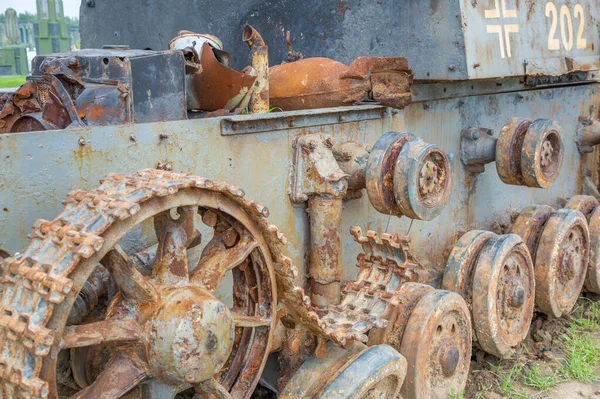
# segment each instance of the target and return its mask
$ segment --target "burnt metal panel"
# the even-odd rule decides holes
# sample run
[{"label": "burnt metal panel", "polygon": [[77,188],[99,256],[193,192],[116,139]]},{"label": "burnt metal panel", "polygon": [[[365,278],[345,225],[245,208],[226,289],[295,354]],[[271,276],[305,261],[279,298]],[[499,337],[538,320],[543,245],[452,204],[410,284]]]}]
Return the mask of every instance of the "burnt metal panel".
[{"label": "burnt metal panel", "polygon": [[135,48],[167,49],[170,40],[182,29],[214,34],[222,39],[226,50],[233,54],[232,67],[240,69],[249,64],[249,51],[242,39],[243,26],[247,23],[255,27],[261,34],[269,47],[269,61],[272,66],[288,59],[284,33],[289,29],[295,49],[306,57],[325,56],[347,64],[359,56],[406,56],[418,79],[466,79],[467,73],[463,48],[464,44],[458,0],[383,0],[377,1],[345,0],[324,2],[320,0],[299,0],[197,1],[175,0],[167,2],[158,0],[101,0],[92,7],[82,4],[80,11],[82,46],[86,48],[99,48],[106,44],[125,44]]},{"label": "burnt metal panel", "polygon": [[[130,122],[140,123],[187,119],[185,92],[185,61],[181,51],[163,51],[159,52],[142,50],[102,49],[43,55],[35,57],[32,63],[32,75],[38,77],[48,73],[55,73],[60,77],[64,74],[73,74],[87,90],[81,92],[81,87],[71,91],[71,95],[83,114],[81,106],[93,104],[91,118],[83,121],[92,125],[100,125]],[[70,88],[69,79],[62,79],[63,84]]]},{"label": "burnt metal panel", "polygon": [[135,122],[140,123],[187,119],[187,110],[185,94],[185,74],[183,53],[179,52],[166,52],[144,57],[134,57],[130,59],[131,67],[132,91]]},{"label": "burnt metal panel", "polygon": [[247,50],[241,40],[241,27],[248,22],[259,30],[268,45],[271,66],[287,59],[285,31],[290,29],[295,50],[307,57],[322,56],[331,58],[348,64],[358,56],[405,56],[418,80],[458,80],[545,74],[556,75],[579,70],[596,70],[600,68],[600,7],[597,0],[564,0],[554,1],[532,0],[392,0],[372,1],[350,0],[325,3],[319,0],[278,0],[267,2],[256,0],[225,2],[175,0],[171,2],[136,0],[125,2],[117,0],[104,0],[92,8],[83,5],[81,9],[81,33],[83,47],[99,47],[108,43],[128,44],[135,48],[166,49],[169,41],[181,28],[215,34],[223,40],[226,49],[234,55],[233,66],[240,69],[248,63]]}]

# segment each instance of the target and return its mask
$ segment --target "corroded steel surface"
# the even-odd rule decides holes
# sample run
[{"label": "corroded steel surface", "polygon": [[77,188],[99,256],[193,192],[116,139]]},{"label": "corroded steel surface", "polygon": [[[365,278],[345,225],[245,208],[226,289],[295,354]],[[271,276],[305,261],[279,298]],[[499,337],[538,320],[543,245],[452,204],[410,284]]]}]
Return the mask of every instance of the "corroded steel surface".
[{"label": "corroded steel surface", "polygon": [[583,287],[587,271],[589,251],[589,232],[585,218],[581,212],[573,210],[560,210],[550,215],[539,240],[536,256],[536,303],[543,312],[556,317],[569,313],[572,309]]},{"label": "corroded steel surface", "polygon": [[595,211],[591,215],[589,219],[590,247],[588,269],[584,288],[588,291],[598,294],[600,294],[600,207],[597,207]]},{"label": "corroded steel surface", "polygon": [[592,196],[586,195],[577,195],[570,198],[567,202],[564,207],[566,209],[570,209],[577,210],[583,213],[583,214],[589,222],[594,210],[598,207],[599,203],[598,199]]},{"label": "corroded steel surface", "polygon": [[329,305],[337,305],[340,300],[342,273],[343,273],[341,253],[341,232],[342,210],[342,198],[311,197],[308,201],[308,208],[310,228],[310,242],[311,248],[309,274],[311,289],[311,297],[314,304],[319,307],[325,307]]},{"label": "corroded steel surface", "polygon": [[246,25],[243,35],[243,41],[249,46],[251,55],[251,65],[256,75],[256,79],[248,107],[250,113],[265,113],[269,111],[269,71],[268,48],[263,39],[256,29],[249,25]]},{"label": "corroded steel surface", "polygon": [[199,60],[188,61],[186,77],[187,92],[186,93],[187,105],[190,110],[197,110],[214,111],[223,109],[232,110],[236,108],[245,108],[248,104],[255,88],[256,76],[243,72],[239,72],[225,65],[217,59],[215,51],[206,41],[202,47]]},{"label": "corroded steel surface", "polygon": [[555,211],[552,207],[545,205],[533,205],[525,208],[520,212],[511,227],[511,233],[519,235],[527,246],[533,261],[535,265],[538,245],[543,229],[549,217]]},{"label": "corroded steel surface", "polygon": [[327,58],[309,58],[274,66],[269,69],[270,100],[271,106],[279,107],[284,110],[296,110],[332,107],[346,105],[361,101],[367,97],[384,105],[402,109],[411,102],[410,88],[412,83],[412,73],[405,58],[393,58],[359,57],[349,66]]},{"label": "corroded steel surface", "polygon": [[372,149],[367,162],[365,174],[367,192],[371,204],[379,211],[386,214],[398,216],[406,216],[413,219],[426,220],[431,220],[440,214],[448,201],[451,189],[451,177],[450,165],[447,155],[435,145],[426,143],[420,138],[407,133],[388,132],[379,138]]},{"label": "corroded steel surface", "polygon": [[[450,250],[459,233],[477,228],[493,230],[500,224],[510,224],[510,214],[532,204],[547,204],[557,208],[559,197],[569,198],[580,191],[583,183],[582,161],[576,150],[575,136],[579,115],[588,115],[590,100],[598,102],[597,84],[453,98],[416,103],[395,114],[370,107],[369,112],[377,112],[377,118],[357,119],[352,116],[365,113],[365,107],[347,107],[331,121],[332,110],[230,117],[230,124],[237,123],[241,135],[224,126],[224,118],[77,129],[20,135],[12,134],[2,135],[0,152],[4,167],[12,173],[0,175],[0,184],[7,189],[0,191],[0,247],[10,253],[22,251],[29,228],[36,217],[50,218],[59,211],[59,205],[70,187],[93,188],[93,183],[110,170],[128,172],[156,166],[158,162],[169,162],[173,170],[191,172],[243,186],[251,196],[270,206],[273,220],[288,234],[288,252],[302,276],[306,274],[305,260],[308,255],[308,217],[304,206],[277,199],[286,198],[290,171],[288,166],[292,155],[292,142],[299,136],[317,132],[334,136],[338,143],[352,141],[364,143],[369,149],[385,131],[410,131],[437,145],[449,155],[454,182],[447,206],[433,223],[414,221],[410,230],[411,219],[390,217],[373,211],[367,196],[345,202],[342,220],[342,243],[348,238],[349,227],[359,223],[369,230],[408,232],[421,262],[430,272],[430,282],[438,286]],[[511,116],[530,118],[555,118],[563,127],[565,155],[556,183],[547,190],[531,190],[525,187],[500,184],[493,165],[487,165],[488,172],[474,177],[461,167],[458,155],[460,146],[459,131],[469,126],[484,126],[498,132]],[[351,246],[343,247],[344,281],[353,280],[357,273],[353,266],[360,249]],[[155,244],[145,230],[134,233],[134,239],[148,246]],[[299,118],[312,122],[296,127],[289,122]],[[549,98],[560,98],[555,107],[548,107]],[[259,133],[249,133],[252,126],[263,126]],[[440,84],[436,93],[442,93],[446,86]],[[494,113],[481,112],[486,109],[497,109]],[[340,114],[349,122],[337,120]],[[452,96],[458,95],[447,86]]]},{"label": "corroded steel surface", "polygon": [[560,170],[564,151],[562,140],[562,130],[559,124],[553,120],[544,120],[540,119],[533,121],[527,119],[513,118],[502,128],[496,146],[496,164],[498,173],[503,182],[509,184],[533,187],[548,188],[556,179]]},{"label": "corroded steel surface", "polygon": [[[535,298],[536,306],[543,312],[554,317],[558,317],[571,311],[583,287],[586,277],[590,252],[590,238],[588,224],[583,213],[578,210],[568,209],[563,209],[556,211],[547,206],[531,206],[524,209],[516,219],[510,231],[520,236],[528,247],[533,259],[535,271]],[[579,201],[573,200],[571,206]]]},{"label": "corroded steel surface", "polygon": [[300,367],[281,394],[281,399],[313,398],[358,399],[381,398],[396,398],[407,371],[406,360],[392,348],[386,345],[366,346],[356,343],[346,349],[331,344],[327,345],[328,357],[322,358],[313,355]]},{"label": "corroded steel surface", "polygon": [[24,85],[8,98],[0,114],[0,133],[35,131],[71,128],[79,126],[98,126],[136,122],[140,123],[186,119],[183,53],[176,51],[166,51],[160,52],[137,50],[104,49],[100,50],[84,50],[75,52],[37,56],[33,61],[32,75]]},{"label": "corroded steel surface", "polygon": [[473,276],[472,309],[473,323],[478,345],[487,352],[502,358],[513,356],[521,343],[526,338],[533,318],[535,286],[534,268],[528,249],[519,236],[515,234],[509,234],[495,238],[491,238],[483,248],[478,260],[478,265]]},{"label": "corroded steel surface", "polygon": [[[65,202],[66,207],[54,221],[39,220],[31,236],[32,243],[23,255],[3,261],[1,338],[5,349],[3,356],[2,393],[8,398],[26,394],[38,399],[56,395],[55,375],[57,358],[49,355],[65,348],[91,345],[101,342],[126,343],[122,350],[116,352],[94,383],[79,393],[78,397],[97,397],[102,392],[124,393],[143,380],[150,379],[169,395],[175,395],[179,383],[202,383],[204,388],[215,391],[230,390],[235,396],[246,397],[253,390],[268,353],[276,303],[272,262],[282,260],[278,250],[273,250],[285,240],[275,227],[266,223],[267,210],[254,202],[243,198],[244,192],[236,187],[196,177],[150,170],[133,175],[110,175],[95,192],[73,191]],[[251,261],[245,263],[245,271],[253,270],[258,280],[244,280],[252,289],[245,293],[257,303],[240,302],[231,312],[211,295],[213,288],[193,284],[212,280],[204,272],[219,280],[221,275],[210,267],[191,271],[188,284],[178,284],[188,278],[181,268],[186,259],[185,247],[193,243],[195,236],[189,207],[218,208],[218,213],[238,231],[251,233],[254,245],[247,247],[242,236],[237,244],[223,237],[231,228],[215,235],[207,247],[229,242],[230,246],[214,254],[207,250],[200,262],[204,264],[217,262],[222,267],[235,268],[251,255]],[[110,272],[120,292],[109,308],[107,320],[85,325],[64,327],[73,301],[100,259]],[[141,275],[116,242],[133,226],[151,216],[158,216],[157,233],[160,237],[151,277],[147,278]],[[233,325],[255,329],[252,341],[244,343],[243,334],[233,333]],[[233,346],[240,350],[239,345],[251,347],[250,357],[245,360],[237,356],[228,357]],[[228,371],[220,376],[220,383],[204,382],[225,364]],[[171,221],[163,212],[178,208],[179,218]],[[257,247],[259,255],[251,250]],[[161,306],[152,306],[158,300]]]},{"label": "corroded steel surface", "polygon": [[[418,287],[414,287],[415,283],[408,283],[399,291],[404,297],[404,303],[411,303],[411,311],[402,335],[400,346],[395,348],[407,359],[407,375],[401,390],[402,396],[406,399],[418,399],[450,397],[454,392],[462,392],[466,385],[470,363],[472,339],[472,327],[468,308],[463,298],[454,292],[432,289],[426,292]],[[405,314],[406,310],[401,304],[398,314]]]},{"label": "corroded steel surface", "polygon": [[512,356],[519,345],[526,337],[533,316],[535,285],[533,264],[527,247],[518,235],[512,234],[499,236],[491,232],[476,230],[464,234],[454,247],[448,259],[442,287],[460,294],[465,298],[470,308],[473,322],[474,334],[473,338],[482,349],[499,357],[504,358]]}]

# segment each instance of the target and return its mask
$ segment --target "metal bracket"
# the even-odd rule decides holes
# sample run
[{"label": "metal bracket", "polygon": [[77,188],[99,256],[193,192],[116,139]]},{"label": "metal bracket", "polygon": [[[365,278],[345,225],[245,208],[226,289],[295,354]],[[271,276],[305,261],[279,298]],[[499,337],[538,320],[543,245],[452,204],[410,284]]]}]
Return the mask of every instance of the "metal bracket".
[{"label": "metal bracket", "polygon": [[343,198],[347,191],[349,175],[343,172],[334,158],[332,149],[334,142],[333,137],[320,134],[310,134],[297,137],[293,145],[294,152],[290,183],[290,197],[292,202],[301,203],[307,201],[310,195],[325,195],[334,198]]},{"label": "metal bracket", "polygon": [[576,137],[576,141],[580,154],[588,153],[593,152],[593,147],[600,144],[600,120],[588,118],[580,120],[578,127]]},{"label": "metal bracket", "polygon": [[360,106],[351,106],[321,109],[304,110],[300,111],[277,112],[262,114],[242,115],[231,117],[226,117],[221,120],[221,134],[225,136],[265,132],[325,125],[381,119],[387,116],[387,109],[379,105],[362,105]]},{"label": "metal bracket", "polygon": [[496,156],[496,148],[497,138],[493,137],[493,133],[491,129],[483,128],[470,128],[461,131],[460,156],[461,161],[467,170],[473,173],[481,173],[485,171],[485,164],[495,161]]}]

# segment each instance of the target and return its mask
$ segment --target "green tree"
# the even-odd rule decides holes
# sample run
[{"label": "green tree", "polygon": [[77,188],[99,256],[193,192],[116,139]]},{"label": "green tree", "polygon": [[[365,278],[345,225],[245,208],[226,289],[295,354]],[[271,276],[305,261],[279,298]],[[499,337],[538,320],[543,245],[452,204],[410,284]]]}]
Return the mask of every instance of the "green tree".
[{"label": "green tree", "polygon": [[26,12],[18,14],[18,22],[20,23],[31,22],[35,22],[36,20],[36,14],[31,13],[26,11]]}]

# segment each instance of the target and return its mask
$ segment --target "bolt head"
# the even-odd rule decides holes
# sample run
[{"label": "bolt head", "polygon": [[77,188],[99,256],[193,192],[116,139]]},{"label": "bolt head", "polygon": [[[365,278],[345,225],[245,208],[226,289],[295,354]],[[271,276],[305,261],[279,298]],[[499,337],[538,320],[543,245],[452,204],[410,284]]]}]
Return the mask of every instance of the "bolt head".
[{"label": "bolt head", "polygon": [[445,377],[451,377],[455,372],[459,362],[460,358],[460,352],[456,346],[452,346],[446,349],[442,354],[441,359],[441,364],[442,372]]}]

